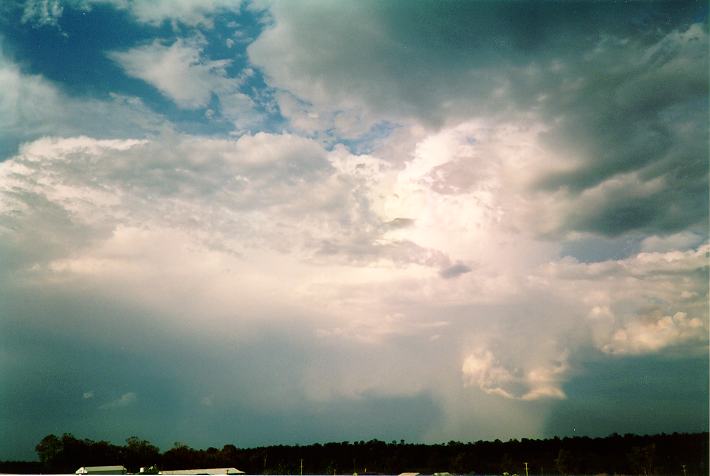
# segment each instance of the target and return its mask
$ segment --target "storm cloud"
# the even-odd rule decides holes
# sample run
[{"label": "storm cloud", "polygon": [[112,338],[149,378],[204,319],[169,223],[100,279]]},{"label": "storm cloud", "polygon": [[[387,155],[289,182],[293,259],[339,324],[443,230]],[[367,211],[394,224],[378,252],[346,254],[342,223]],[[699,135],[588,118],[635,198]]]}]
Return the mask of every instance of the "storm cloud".
[{"label": "storm cloud", "polygon": [[[437,2],[179,2],[70,2],[42,10],[35,1],[1,8],[0,75],[0,211],[0,376],[4,390],[0,401],[0,459],[33,458],[32,447],[47,433],[73,432],[77,436],[118,441],[137,434],[167,449],[175,440],[201,447],[366,439],[440,441],[619,432],[706,431],[708,326],[707,9],[698,3],[573,4]],[[54,64],[29,44],[68,49],[83,41],[84,54],[65,54],[66,66]],[[88,42],[87,19],[107,26]],[[86,69],[83,89],[62,76],[71,77]]]}]

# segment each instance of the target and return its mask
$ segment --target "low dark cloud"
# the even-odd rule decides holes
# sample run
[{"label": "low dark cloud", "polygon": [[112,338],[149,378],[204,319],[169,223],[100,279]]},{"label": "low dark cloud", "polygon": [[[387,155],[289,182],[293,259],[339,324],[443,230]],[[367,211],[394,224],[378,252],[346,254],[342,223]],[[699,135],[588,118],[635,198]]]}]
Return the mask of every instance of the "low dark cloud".
[{"label": "low dark cloud", "polygon": [[[1,324],[0,345],[8,358],[0,363],[0,381],[4,390],[0,396],[0,421],[13,432],[0,432],[0,458],[34,459],[33,447],[47,433],[71,432],[77,436],[121,442],[136,433],[167,450],[177,440],[196,447],[220,446],[229,442],[244,446],[369,439],[374,438],[420,440],[441,416],[441,408],[427,392],[414,392],[409,395],[387,395],[375,390],[320,399],[304,398],[303,377],[306,368],[316,365],[326,374],[338,375],[337,367],[345,364],[295,323],[279,330],[263,328],[250,342],[236,343],[227,338],[197,338],[203,331],[197,323],[187,332],[168,327],[153,328],[148,310],[129,309],[94,295],[89,306],[81,295],[69,290],[54,290],[54,296],[34,297],[10,285],[0,292],[5,316]],[[224,324],[225,335],[233,333],[229,323]],[[43,310],[52,305],[51,316]]]},{"label": "low dark cloud", "polygon": [[451,279],[470,272],[472,271],[472,268],[462,263],[458,263],[451,266],[445,268],[440,271],[439,274],[442,278],[447,279]]},{"label": "low dark cloud", "polygon": [[387,229],[397,229],[409,227],[415,223],[415,220],[410,218],[404,218],[398,217],[384,224]]},{"label": "low dark cloud", "polygon": [[[612,360],[592,358],[584,364],[582,371],[564,386],[569,398],[554,405],[547,420],[544,435],[575,436],[583,435],[604,436],[617,432],[621,426],[636,434],[673,433],[682,425],[689,432],[708,431],[708,403],[707,399],[708,375],[708,362],[706,356],[686,358],[664,359],[652,356]],[[624,380],[616,377],[621,374],[625,375]]]},{"label": "low dark cloud", "polygon": [[[494,4],[440,2],[411,5],[407,2],[361,2],[347,6],[347,14],[333,15],[335,7],[326,3],[294,5],[284,2],[274,5],[275,30],[265,32],[249,49],[250,58],[265,69],[274,83],[310,100],[317,99],[315,91],[321,90],[336,102],[351,96],[381,115],[415,115],[427,123],[441,124],[455,117],[461,118],[493,105],[484,98],[493,89],[505,85],[506,79],[497,75],[500,67],[535,64],[541,61],[579,56],[581,51],[590,50],[603,35],[631,34],[636,35],[653,25],[664,28],[688,25],[702,7],[696,3],[641,5],[576,4],[565,8],[546,3]],[[328,44],[340,53],[336,56],[317,48],[318,44]],[[498,110],[506,104],[496,100]],[[370,35],[375,27],[378,35]]]}]

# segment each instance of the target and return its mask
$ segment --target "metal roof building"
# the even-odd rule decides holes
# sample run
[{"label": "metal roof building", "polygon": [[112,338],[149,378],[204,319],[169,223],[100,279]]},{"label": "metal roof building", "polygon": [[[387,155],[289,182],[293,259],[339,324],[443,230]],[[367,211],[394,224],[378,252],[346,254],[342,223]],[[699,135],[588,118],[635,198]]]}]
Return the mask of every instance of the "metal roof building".
[{"label": "metal roof building", "polygon": [[178,470],[173,470],[161,471],[157,474],[170,475],[214,475],[237,474],[244,474],[244,472],[232,467],[228,468],[212,468],[200,469]]},{"label": "metal roof building", "polygon": [[127,474],[127,470],[124,466],[116,465],[114,466],[95,466],[81,467],[77,470],[76,470],[75,474]]}]

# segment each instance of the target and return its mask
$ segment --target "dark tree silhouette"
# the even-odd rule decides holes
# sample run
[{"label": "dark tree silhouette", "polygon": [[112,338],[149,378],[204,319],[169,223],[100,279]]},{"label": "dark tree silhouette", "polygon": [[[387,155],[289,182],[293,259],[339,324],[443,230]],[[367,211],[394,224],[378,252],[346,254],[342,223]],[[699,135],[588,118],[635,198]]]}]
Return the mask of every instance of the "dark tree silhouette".
[{"label": "dark tree silhouette", "polygon": [[531,475],[605,474],[699,476],[708,474],[708,433],[682,434],[677,433],[646,436],[614,434],[604,438],[583,437],[539,440],[481,441],[468,443],[454,442],[430,445],[406,443],[402,441],[388,443],[377,440],[306,445],[240,448],[230,443],[220,448],[194,449],[180,442],[161,454],[158,448],[147,441],[134,436],[127,439],[123,447],[107,442],[76,438],[67,432],[61,436],[47,435],[35,446],[39,462],[0,462],[0,472],[25,473],[73,473],[79,466],[122,464],[134,473],[141,467],[153,467],[166,470],[211,467],[234,467],[251,474],[299,474],[302,466],[304,474],[333,474],[372,473],[395,474],[412,471],[421,473],[448,472],[460,474],[525,474],[525,462]]}]

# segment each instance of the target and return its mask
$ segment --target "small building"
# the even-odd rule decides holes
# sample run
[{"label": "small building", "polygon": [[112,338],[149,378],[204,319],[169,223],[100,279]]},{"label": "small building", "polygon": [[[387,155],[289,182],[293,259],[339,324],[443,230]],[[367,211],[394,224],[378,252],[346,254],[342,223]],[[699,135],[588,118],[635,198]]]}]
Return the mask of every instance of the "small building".
[{"label": "small building", "polygon": [[173,470],[161,471],[157,474],[166,475],[221,475],[244,474],[244,472],[235,468],[232,467],[228,468],[209,468],[199,469],[177,470]]},{"label": "small building", "polygon": [[105,475],[116,474],[123,475],[127,474],[127,470],[124,466],[118,465],[113,466],[95,466],[81,467],[74,473],[78,475],[91,474],[107,474]]}]

